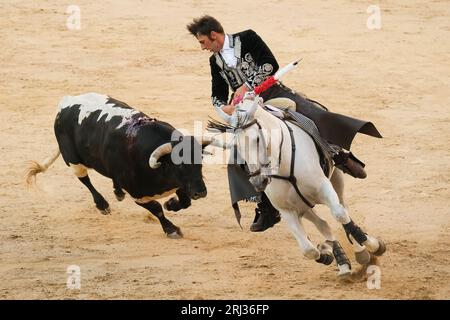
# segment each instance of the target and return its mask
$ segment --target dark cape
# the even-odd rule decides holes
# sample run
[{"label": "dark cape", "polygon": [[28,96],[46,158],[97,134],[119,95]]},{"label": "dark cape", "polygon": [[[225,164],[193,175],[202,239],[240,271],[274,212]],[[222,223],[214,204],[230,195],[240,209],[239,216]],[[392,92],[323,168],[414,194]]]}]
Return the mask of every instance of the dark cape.
[{"label": "dark cape", "polygon": [[266,101],[274,98],[278,98],[282,97],[292,99],[296,104],[296,111],[302,114],[313,121],[316,125],[321,136],[330,143],[340,146],[346,150],[350,150],[352,141],[357,133],[361,133],[378,138],[383,138],[372,122],[367,121],[354,118],[340,114],[331,112],[324,106],[317,102],[309,99],[295,92],[282,84],[276,84],[260,95]]}]

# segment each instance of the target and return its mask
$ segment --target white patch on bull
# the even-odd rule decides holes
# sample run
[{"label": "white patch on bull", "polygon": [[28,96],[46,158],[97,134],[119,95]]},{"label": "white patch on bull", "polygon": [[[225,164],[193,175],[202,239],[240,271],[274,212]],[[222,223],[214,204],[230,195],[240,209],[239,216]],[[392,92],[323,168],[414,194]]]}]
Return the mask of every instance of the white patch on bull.
[{"label": "white patch on bull", "polygon": [[113,117],[118,116],[122,118],[121,123],[115,128],[118,129],[125,125],[130,120],[133,115],[140,113],[138,110],[123,108],[117,106],[113,103],[107,103],[109,98],[108,96],[96,93],[88,93],[76,96],[64,96],[58,105],[58,112],[64,109],[75,105],[79,105],[80,112],[79,113],[78,122],[81,126],[82,121],[98,110],[102,110],[96,121],[98,121],[107,114],[104,120],[106,122],[110,121]]},{"label": "white patch on bull", "polygon": [[143,204],[166,197],[176,192],[178,188],[174,188],[174,189],[168,191],[161,194],[157,194],[152,196],[147,196],[140,198],[135,198],[135,201],[138,203]]},{"label": "white patch on bull", "polygon": [[69,163],[70,169],[71,167],[74,173],[78,178],[82,178],[88,175],[87,170],[87,169],[84,165],[80,164],[75,164]]}]

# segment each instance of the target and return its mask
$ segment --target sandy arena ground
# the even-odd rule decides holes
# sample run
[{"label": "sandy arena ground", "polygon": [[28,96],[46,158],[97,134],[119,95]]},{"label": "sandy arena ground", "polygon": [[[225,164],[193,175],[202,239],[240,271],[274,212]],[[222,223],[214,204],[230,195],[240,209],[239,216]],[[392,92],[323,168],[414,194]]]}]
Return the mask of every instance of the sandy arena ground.
[{"label": "sandy arena ground", "polygon": [[[380,30],[369,30],[365,24],[370,15],[366,10],[373,2],[343,0],[317,1],[278,0],[258,7],[255,2],[231,0],[226,2],[206,0],[174,1],[73,1],[81,10],[81,30],[70,30],[66,25],[68,4],[57,1],[20,1],[2,0],[0,24],[0,113],[1,125],[0,192],[0,299],[358,299],[450,299],[450,293],[450,127],[449,63],[450,59],[450,6],[448,1],[379,1],[382,23]],[[365,281],[338,282],[334,266],[319,265],[304,258],[285,224],[281,223],[263,233],[255,234],[248,230],[254,215],[252,204],[242,205],[244,231],[237,225],[229,201],[225,165],[204,166],[208,197],[197,201],[186,211],[166,214],[186,234],[184,239],[172,240],[165,237],[158,222],[148,219],[148,213],[129,198],[120,203],[114,199],[111,181],[94,172],[90,174],[93,183],[111,204],[112,214],[104,217],[96,210],[89,193],[59,158],[51,168],[37,179],[38,190],[27,190],[22,178],[28,160],[44,160],[56,144],[53,123],[57,103],[62,96],[94,91],[110,95],[177,127],[192,130],[194,120],[206,120],[208,115],[215,116],[210,100],[209,53],[200,51],[195,39],[188,34],[184,26],[204,12],[216,16],[230,34],[252,27],[271,47],[281,66],[302,56],[302,66],[285,77],[284,82],[328,106],[334,111],[373,121],[384,136],[382,140],[359,135],[352,150],[367,163],[368,179],[357,180],[347,176],[347,197],[353,218],[370,232],[386,240],[388,251],[379,261],[382,288],[369,290]],[[68,290],[66,267],[77,264],[81,269],[81,290]],[[326,207],[319,206],[318,212],[338,229]],[[315,242],[322,240],[310,223],[305,223]]]}]

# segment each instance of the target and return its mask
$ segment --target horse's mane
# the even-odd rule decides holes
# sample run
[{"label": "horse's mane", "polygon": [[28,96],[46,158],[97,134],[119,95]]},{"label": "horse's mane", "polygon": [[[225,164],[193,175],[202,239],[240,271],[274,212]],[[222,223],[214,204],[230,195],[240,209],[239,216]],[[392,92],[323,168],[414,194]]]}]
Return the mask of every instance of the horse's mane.
[{"label": "horse's mane", "polygon": [[209,117],[210,119],[209,121],[208,119],[207,130],[212,131],[218,131],[222,133],[224,133],[228,131],[233,130],[236,128],[224,122],[221,122],[213,118]]}]

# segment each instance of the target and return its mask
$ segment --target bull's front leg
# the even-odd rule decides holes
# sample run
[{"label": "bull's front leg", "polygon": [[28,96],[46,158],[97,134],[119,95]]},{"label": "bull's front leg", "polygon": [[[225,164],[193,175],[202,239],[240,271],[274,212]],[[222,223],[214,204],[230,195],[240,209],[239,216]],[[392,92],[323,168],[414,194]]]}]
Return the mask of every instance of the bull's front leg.
[{"label": "bull's front leg", "polygon": [[157,217],[160,222],[164,232],[166,233],[167,237],[174,239],[178,239],[183,237],[183,235],[180,228],[176,226],[169,220],[164,216],[163,209],[159,202],[155,201],[156,200],[151,200],[151,201],[144,203],[137,201],[136,202],[139,206],[143,207],[151,212],[155,216]]},{"label": "bull's front leg", "polygon": [[175,197],[170,198],[169,200],[164,203],[164,208],[169,211],[179,211],[179,210],[188,208],[191,204],[191,200],[187,193],[182,189],[181,188],[176,191],[177,196]]}]

